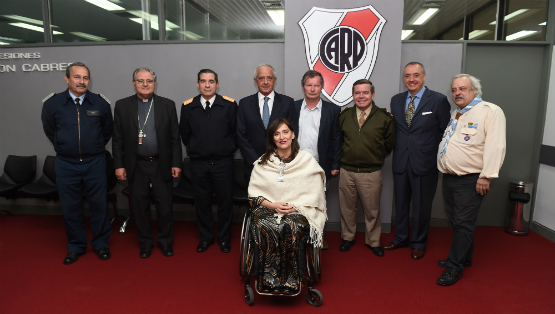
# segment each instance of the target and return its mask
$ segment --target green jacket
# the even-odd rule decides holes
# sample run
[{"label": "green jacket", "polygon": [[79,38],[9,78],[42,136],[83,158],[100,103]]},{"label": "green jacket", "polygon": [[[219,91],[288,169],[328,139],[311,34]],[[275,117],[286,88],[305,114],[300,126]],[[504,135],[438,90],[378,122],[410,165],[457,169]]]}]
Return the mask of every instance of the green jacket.
[{"label": "green jacket", "polygon": [[391,114],[384,109],[377,107],[373,101],[370,114],[360,129],[356,112],[356,105],[342,111],[339,120],[341,131],[342,144],[341,167],[348,171],[360,173],[367,173],[376,171],[381,169],[384,163],[385,157],[391,152],[395,145],[395,123]]}]

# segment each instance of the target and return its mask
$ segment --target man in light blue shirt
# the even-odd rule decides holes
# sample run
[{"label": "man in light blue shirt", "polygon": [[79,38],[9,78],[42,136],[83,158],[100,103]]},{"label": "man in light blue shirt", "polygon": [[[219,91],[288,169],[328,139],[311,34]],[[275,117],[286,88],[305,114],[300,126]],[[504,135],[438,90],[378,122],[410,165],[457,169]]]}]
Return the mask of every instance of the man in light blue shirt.
[{"label": "man in light blue shirt", "polygon": [[[317,71],[309,70],[303,76],[301,83],[304,94],[304,98],[294,102],[297,120],[293,122],[299,143],[301,149],[310,152],[325,172],[327,181],[333,176],[339,174],[341,151],[341,145],[339,121],[340,108],[332,103],[322,100],[320,96],[321,92],[324,87],[324,80],[321,74]],[[328,244],[324,240],[323,249],[327,249]]]}]

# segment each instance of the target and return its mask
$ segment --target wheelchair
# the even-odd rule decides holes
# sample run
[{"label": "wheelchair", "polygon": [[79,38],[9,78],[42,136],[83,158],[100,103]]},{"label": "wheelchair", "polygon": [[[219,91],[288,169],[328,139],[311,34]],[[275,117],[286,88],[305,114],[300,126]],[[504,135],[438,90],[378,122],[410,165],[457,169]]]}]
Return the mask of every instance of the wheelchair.
[{"label": "wheelchair", "polygon": [[255,280],[254,290],[260,295],[283,296],[298,296],[301,292],[305,280],[308,288],[306,296],[306,301],[311,305],[316,307],[320,306],[323,300],[322,294],[312,286],[321,279],[320,258],[320,248],[315,248],[310,242],[310,226],[308,225],[303,229],[299,246],[299,268],[298,272],[301,280],[301,288],[296,294],[287,294],[283,293],[279,294],[263,292],[258,289],[257,271],[258,254],[255,254],[255,243],[250,231],[252,207],[248,207],[245,213],[241,232],[240,255],[240,273],[245,281],[245,301],[250,306],[254,304],[254,293],[251,284],[251,277]]}]

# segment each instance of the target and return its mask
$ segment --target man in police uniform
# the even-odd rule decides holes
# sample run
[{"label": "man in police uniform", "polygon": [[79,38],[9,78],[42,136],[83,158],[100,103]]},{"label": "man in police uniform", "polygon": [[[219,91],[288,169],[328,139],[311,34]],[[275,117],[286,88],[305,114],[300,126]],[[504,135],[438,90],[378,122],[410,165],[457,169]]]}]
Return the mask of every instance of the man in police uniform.
[{"label": "man in police uniform", "polygon": [[130,204],[137,227],[139,241],[141,249],[139,253],[139,258],[147,258],[151,255],[154,244],[154,237],[151,227],[150,203],[152,198],[156,206],[158,229],[156,239],[163,255],[168,257],[174,255],[172,245],[174,237],[173,204],[173,178],[179,177],[181,170],[181,147],[179,139],[179,131],[175,103],[171,100],[154,94],[156,83],[156,76],[153,71],[144,67],[136,69],[133,73],[133,85],[137,94],[117,101],[114,110],[114,136],[112,142],[112,147],[116,177],[120,180],[128,180],[130,189]]},{"label": "man in police uniform", "polygon": [[86,196],[90,211],[93,236],[91,244],[99,259],[104,260],[111,258],[111,254],[108,248],[108,239],[112,231],[106,202],[107,186],[105,148],[112,135],[113,122],[110,104],[103,95],[91,93],[88,89],[90,77],[90,72],[86,65],[80,62],[69,64],[66,70],[65,78],[69,89],[56,95],[52,94],[43,101],[42,120],[45,134],[52,143],[57,154],[55,164],[56,182],[64,217],[69,253],[62,262],[67,265],[74,263],[86,252],[87,238],[82,212],[83,194]]},{"label": "man in police uniform", "polygon": [[342,148],[339,187],[339,194],[341,210],[341,234],[343,241],[340,246],[340,251],[348,251],[355,243],[356,219],[357,205],[359,196],[364,209],[366,229],[365,243],[376,256],[384,256],[384,251],[380,244],[381,228],[380,213],[380,198],[382,187],[382,178],[381,171],[386,155],[390,153],[395,145],[395,123],[392,116],[387,111],[376,106],[373,100],[375,95],[374,87],[368,79],[360,79],[355,82],[352,89],[355,106],[347,109],[342,112],[339,119],[343,144]]},{"label": "man in police uniform", "polygon": [[214,229],[212,211],[212,194],[216,194],[218,219],[217,230],[217,238],[222,252],[226,253],[230,252],[230,244],[231,226],[233,214],[232,207],[233,177],[233,156],[237,149],[236,138],[237,104],[234,99],[216,94],[219,85],[217,73],[209,69],[202,69],[197,76],[197,86],[201,94],[184,102],[181,109],[180,128],[181,137],[191,161],[191,166],[197,222],[200,233],[200,242],[197,247],[197,252],[205,252],[214,242]]},{"label": "man in police uniform", "polygon": [[447,259],[439,260],[438,265],[442,267],[447,267],[441,276],[437,279],[437,283],[444,286],[450,286],[462,277],[463,269],[472,265],[474,241],[474,231],[478,214],[483,197],[489,192],[492,179],[498,178],[500,169],[504,160],[506,148],[506,121],[502,109],[498,106],[482,100],[481,82],[476,78],[467,74],[459,74],[453,77],[451,88],[453,101],[459,108],[452,113],[450,122],[445,131],[439,147],[437,162],[438,169],[443,173],[443,192],[446,214],[453,228],[453,241]]}]

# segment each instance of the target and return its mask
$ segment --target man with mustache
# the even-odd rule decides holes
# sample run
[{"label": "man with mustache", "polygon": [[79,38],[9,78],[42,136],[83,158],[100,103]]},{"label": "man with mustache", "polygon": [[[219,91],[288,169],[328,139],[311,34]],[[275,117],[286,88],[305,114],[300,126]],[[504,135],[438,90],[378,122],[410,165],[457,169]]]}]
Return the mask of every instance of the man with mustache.
[{"label": "man with mustache", "polygon": [[145,67],[140,67],[133,72],[132,79],[136,94],[117,101],[114,110],[114,134],[112,142],[112,149],[114,157],[114,166],[116,177],[120,180],[128,180],[128,185],[130,192],[130,206],[137,226],[137,230],[140,247],[139,258],[150,258],[154,244],[154,237],[151,227],[151,215],[150,204],[152,199],[156,207],[158,231],[156,237],[157,242],[162,254],[168,257],[175,255],[172,245],[174,237],[174,226],[172,200],[173,196],[173,178],[179,177],[181,170],[181,147],[175,103],[171,100],[154,94],[157,77],[153,71]]},{"label": "man with mustache", "polygon": [[[323,76],[319,72],[312,70],[308,70],[303,76],[301,83],[305,98],[295,101],[296,119],[294,125],[300,147],[300,149],[310,152],[325,172],[328,185],[332,176],[336,176],[339,172],[341,151],[341,144],[339,124],[339,120],[340,108],[332,103],[325,101],[320,98],[324,82]],[[325,250],[329,247],[324,239],[322,249]]]},{"label": "man with mustache", "polygon": [[240,150],[245,162],[244,172],[248,181],[255,161],[265,153],[266,145],[266,130],[268,125],[277,118],[286,118],[293,122],[295,119],[295,113],[294,102],[292,98],[275,92],[274,88],[277,78],[273,67],[268,64],[261,64],[256,69],[254,73],[254,82],[258,89],[257,93],[246,97],[240,100],[237,116],[237,142]]},{"label": "man with mustache", "polygon": [[375,88],[368,79],[360,79],[355,82],[352,89],[355,106],[342,111],[339,120],[343,144],[342,149],[339,188],[339,194],[341,210],[341,234],[343,241],[340,246],[340,251],[349,251],[355,242],[357,202],[359,197],[364,208],[366,229],[365,236],[365,243],[376,256],[384,256],[384,251],[380,243],[381,232],[380,209],[380,198],[382,187],[382,179],[381,170],[383,166],[385,157],[389,154],[395,145],[395,123],[391,114],[374,104]]},{"label": "man with mustache", "polygon": [[104,260],[111,258],[111,254],[108,248],[108,239],[112,231],[109,215],[106,204],[107,185],[105,147],[112,135],[113,123],[110,105],[106,98],[101,94],[91,93],[88,89],[90,78],[90,72],[87,66],[79,61],[69,65],[66,70],[65,79],[68,86],[67,90],[56,95],[52,94],[43,100],[42,121],[45,134],[52,143],[56,152],[56,160],[55,164],[56,182],[63,212],[69,252],[62,263],[68,265],[75,262],[86,252],[87,244],[87,237],[82,213],[83,195],[85,195],[89,206],[93,236],[91,244],[99,259]]},{"label": "man with mustache", "polygon": [[231,225],[233,214],[232,196],[233,190],[234,153],[237,149],[236,138],[237,104],[232,98],[216,94],[219,84],[217,73],[209,69],[201,69],[197,76],[197,84],[200,94],[183,102],[181,109],[180,128],[181,137],[191,161],[191,167],[197,223],[200,231],[200,242],[197,247],[197,252],[205,252],[215,241],[212,208],[212,195],[215,194],[218,206],[217,211],[218,218],[217,229],[217,237],[221,251],[225,253],[230,252]]},{"label": "man with mustache", "polygon": [[499,172],[505,157],[506,145],[506,121],[502,109],[498,106],[482,100],[482,93],[480,81],[476,78],[467,74],[459,74],[454,76],[451,85],[452,97],[458,109],[453,112],[440,144],[437,159],[437,167],[443,174],[443,193],[446,214],[453,228],[453,240],[447,259],[439,260],[438,265],[447,268],[437,280],[438,285],[450,286],[461,278],[464,267],[470,267],[472,263],[474,243],[474,231],[478,214],[483,197],[489,192],[492,179],[499,177]]}]

